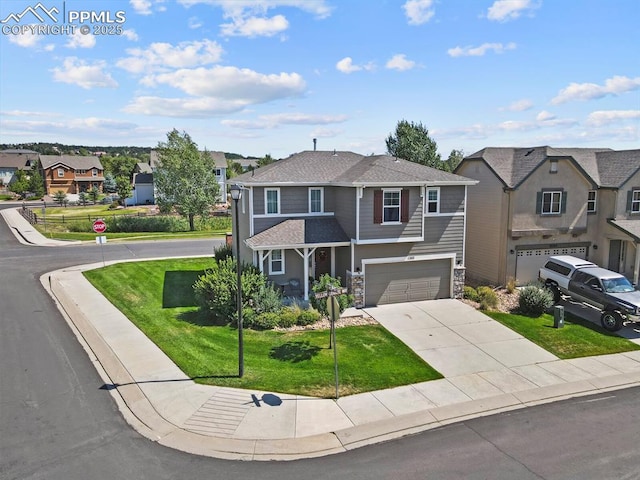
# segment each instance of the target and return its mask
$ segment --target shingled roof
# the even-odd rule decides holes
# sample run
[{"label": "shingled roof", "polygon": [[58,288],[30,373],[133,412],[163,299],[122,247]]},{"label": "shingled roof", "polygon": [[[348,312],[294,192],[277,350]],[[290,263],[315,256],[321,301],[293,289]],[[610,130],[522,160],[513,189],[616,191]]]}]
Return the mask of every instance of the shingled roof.
[{"label": "shingled roof", "polygon": [[287,158],[235,177],[232,181],[246,185],[289,185],[294,184],[315,185],[363,186],[372,185],[452,185],[475,185],[477,181],[412,162],[386,155],[364,156],[350,151],[303,151]]},{"label": "shingled roof", "polygon": [[75,170],[84,169],[86,170],[94,168],[102,170],[103,167],[98,157],[94,156],[55,155],[40,155],[40,160],[42,168],[45,169],[50,168],[56,165],[61,164]]},{"label": "shingled roof", "polygon": [[255,250],[282,248],[298,248],[311,245],[349,244],[350,240],[335,218],[309,218],[305,219],[289,219],[281,222],[268,229],[261,232],[246,240],[246,245]]},{"label": "shingled roof", "polygon": [[546,146],[524,148],[488,147],[464,158],[471,160],[483,160],[507,188],[516,188],[539,166],[550,158],[560,159],[565,158],[571,161],[594,185],[602,187],[619,187],[640,168],[640,150],[615,151],[608,148],[554,148]]}]

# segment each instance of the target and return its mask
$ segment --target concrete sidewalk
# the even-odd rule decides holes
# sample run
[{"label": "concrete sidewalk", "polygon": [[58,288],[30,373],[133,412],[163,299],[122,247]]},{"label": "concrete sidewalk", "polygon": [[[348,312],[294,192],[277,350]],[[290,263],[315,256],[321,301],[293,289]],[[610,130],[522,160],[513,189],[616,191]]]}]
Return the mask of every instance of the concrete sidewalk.
[{"label": "concrete sidewalk", "polygon": [[268,392],[199,385],[189,378],[122,314],[88,283],[81,271],[103,266],[101,262],[52,272],[41,277],[42,285],[50,294],[91,359],[127,421],[144,436],[165,446],[200,455],[243,460],[288,460],[334,454],[475,417],[571,397],[640,385],[640,351],[571,360],[560,360],[486,316],[454,299],[376,307],[358,313],[371,315],[443,374],[445,379],[344,397],[334,400]]}]

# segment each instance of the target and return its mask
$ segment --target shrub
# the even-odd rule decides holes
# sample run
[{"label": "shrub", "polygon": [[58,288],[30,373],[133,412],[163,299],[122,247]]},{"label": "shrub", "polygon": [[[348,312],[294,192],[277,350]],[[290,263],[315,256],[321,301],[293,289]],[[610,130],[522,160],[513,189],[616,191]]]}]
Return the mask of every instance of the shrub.
[{"label": "shrub", "polygon": [[305,326],[313,324],[319,321],[321,317],[321,313],[316,309],[310,308],[311,309],[302,310],[299,314],[297,318],[296,324],[300,326]]},{"label": "shrub", "polygon": [[[340,278],[334,278],[327,274],[323,274],[318,281],[314,282],[312,289],[314,293],[318,293],[325,292],[331,288],[341,288],[341,282]],[[324,316],[328,315],[326,298],[316,298],[315,296],[311,298],[311,305]],[[336,296],[340,308],[340,312],[342,312],[353,304],[354,300],[354,296],[349,294],[341,294]]]},{"label": "shrub", "polygon": [[514,278],[510,278],[507,283],[506,288],[506,289],[509,294],[513,294],[516,290],[516,281]]},{"label": "shrub", "polygon": [[232,246],[228,244],[224,244],[214,248],[214,258],[219,262],[226,259],[227,258],[232,256]]},{"label": "shrub", "polygon": [[188,231],[189,227],[186,219],[178,217],[170,216],[157,215],[146,217],[141,217],[133,215],[126,216],[122,215],[109,217],[105,219],[108,227],[108,231],[113,232],[175,232]]},{"label": "shrub", "polygon": [[258,314],[268,312],[279,313],[282,309],[282,296],[279,290],[276,290],[271,284],[264,283],[266,284],[259,285],[257,290],[252,298],[252,305]]},{"label": "shrub", "polygon": [[464,298],[475,302],[479,302],[479,297],[477,292],[476,289],[470,286],[465,285],[463,288],[463,296]]},{"label": "shrub", "polygon": [[480,304],[480,308],[484,310],[489,310],[498,307],[498,298],[496,293],[491,287],[487,286],[481,286],[477,288],[478,300]]},{"label": "shrub", "polygon": [[271,312],[266,312],[257,315],[253,322],[252,328],[261,330],[265,330],[272,329],[279,325],[280,318],[279,314]]},{"label": "shrub", "polygon": [[541,315],[554,304],[553,293],[540,284],[533,284],[525,286],[520,292],[519,297],[519,308],[522,314],[537,317]]},{"label": "shrub", "polygon": [[278,326],[284,328],[289,328],[295,325],[299,314],[295,307],[286,307],[281,310],[280,315]]}]

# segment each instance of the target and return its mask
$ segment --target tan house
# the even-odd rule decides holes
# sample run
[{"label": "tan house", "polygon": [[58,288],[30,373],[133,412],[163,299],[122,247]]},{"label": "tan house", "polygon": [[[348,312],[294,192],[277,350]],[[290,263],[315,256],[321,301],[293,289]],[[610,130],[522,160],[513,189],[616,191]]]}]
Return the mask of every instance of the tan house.
[{"label": "tan house", "polygon": [[505,284],[511,279],[522,285],[537,279],[538,270],[551,255],[566,254],[588,259],[604,267],[621,273],[638,283],[640,267],[640,150],[615,151],[610,149],[578,148],[555,148],[543,146],[531,148],[486,148],[464,158],[454,173],[478,180],[478,185],[469,189],[466,262],[468,280],[496,285]]},{"label": "tan house", "polygon": [[101,192],[103,191],[104,179],[104,169],[98,157],[94,156],[48,155],[40,155],[40,161],[45,183],[45,191],[47,195],[53,196],[57,191],[61,191],[67,194],[78,194],[82,192],[87,192],[95,187]]},{"label": "tan house", "polygon": [[367,156],[345,151],[305,151],[230,179],[243,190],[238,205],[239,232],[235,224],[233,235],[240,238],[240,258],[255,265],[286,292],[294,291],[305,299],[309,298],[309,283],[324,274],[339,277],[355,296],[356,307],[460,296],[464,280],[467,187],[476,184],[473,180],[386,155]]}]

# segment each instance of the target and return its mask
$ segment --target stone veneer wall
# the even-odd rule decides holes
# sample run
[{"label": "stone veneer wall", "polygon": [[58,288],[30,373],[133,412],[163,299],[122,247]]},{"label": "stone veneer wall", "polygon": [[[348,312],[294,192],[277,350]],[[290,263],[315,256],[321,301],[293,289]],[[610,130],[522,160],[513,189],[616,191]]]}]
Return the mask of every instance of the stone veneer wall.
[{"label": "stone veneer wall", "polygon": [[463,298],[465,281],[465,274],[466,268],[462,266],[455,266],[453,274],[454,274],[453,287],[453,298],[458,299]]},{"label": "stone veneer wall", "polygon": [[349,293],[354,296],[354,308],[364,308],[364,274],[360,272],[353,273],[347,270],[346,283]]}]

